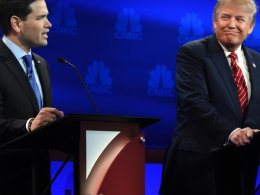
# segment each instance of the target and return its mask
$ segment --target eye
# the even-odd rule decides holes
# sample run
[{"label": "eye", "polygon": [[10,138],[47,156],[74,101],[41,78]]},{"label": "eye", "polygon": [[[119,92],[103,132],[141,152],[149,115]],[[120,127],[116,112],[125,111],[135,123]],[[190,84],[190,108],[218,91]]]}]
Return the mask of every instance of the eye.
[{"label": "eye", "polygon": [[40,15],[35,19],[40,20],[48,17],[46,16],[48,15]]},{"label": "eye", "polygon": [[237,17],[236,20],[240,23],[241,23],[245,22],[244,18],[240,17]]},{"label": "eye", "polygon": [[231,17],[227,15],[222,15],[220,18],[225,21],[228,21]]}]

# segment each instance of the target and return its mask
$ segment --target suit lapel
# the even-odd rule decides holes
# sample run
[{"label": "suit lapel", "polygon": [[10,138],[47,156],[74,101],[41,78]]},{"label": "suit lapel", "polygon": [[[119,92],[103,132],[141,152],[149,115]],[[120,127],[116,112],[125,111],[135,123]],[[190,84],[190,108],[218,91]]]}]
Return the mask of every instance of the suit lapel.
[{"label": "suit lapel", "polygon": [[36,54],[32,53],[34,54],[32,54],[35,65],[39,79],[39,80],[41,84],[42,91],[43,97],[43,106],[51,106],[52,104],[52,99],[51,88],[48,66],[46,62],[40,57]]},{"label": "suit lapel", "polygon": [[257,69],[256,65],[253,60],[252,57],[248,51],[245,47],[242,47],[247,63],[249,75],[250,75],[251,91],[251,97],[249,102],[249,106],[248,106],[250,110],[250,105],[251,105],[254,99],[255,93],[254,95],[255,91],[255,87],[257,86],[257,82],[256,67]]},{"label": "suit lapel", "polygon": [[216,37],[213,38],[209,40],[209,54],[210,58],[214,64],[219,73],[220,77],[222,77],[222,80],[224,83],[228,92],[229,93],[233,103],[236,115],[240,118],[242,117],[242,112],[240,106],[239,100],[236,87],[231,71],[228,61],[223,50],[219,44],[216,39]]}]

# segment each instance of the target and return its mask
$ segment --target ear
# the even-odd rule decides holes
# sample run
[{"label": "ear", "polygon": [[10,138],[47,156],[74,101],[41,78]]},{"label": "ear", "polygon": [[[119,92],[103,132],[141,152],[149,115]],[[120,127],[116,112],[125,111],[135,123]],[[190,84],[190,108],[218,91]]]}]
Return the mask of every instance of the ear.
[{"label": "ear", "polygon": [[217,23],[216,19],[213,19],[213,28],[214,32],[216,32],[216,28],[217,24],[215,23]]},{"label": "ear", "polygon": [[250,25],[248,32],[248,35],[251,34],[254,28],[255,24],[252,22]]},{"label": "ear", "polygon": [[16,16],[12,16],[10,20],[11,25],[13,30],[16,32],[20,32],[21,28],[21,19],[20,18]]}]

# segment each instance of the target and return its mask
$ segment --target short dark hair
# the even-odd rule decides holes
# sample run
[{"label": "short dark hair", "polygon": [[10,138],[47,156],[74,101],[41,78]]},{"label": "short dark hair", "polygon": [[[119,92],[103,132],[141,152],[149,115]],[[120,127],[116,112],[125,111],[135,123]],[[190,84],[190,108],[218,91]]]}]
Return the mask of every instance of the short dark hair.
[{"label": "short dark hair", "polygon": [[30,4],[37,0],[0,0],[0,25],[2,29],[3,34],[7,35],[10,33],[11,29],[11,25],[10,20],[12,16],[16,16],[22,19],[22,20],[26,20],[28,14],[30,14],[32,10],[31,11]]}]

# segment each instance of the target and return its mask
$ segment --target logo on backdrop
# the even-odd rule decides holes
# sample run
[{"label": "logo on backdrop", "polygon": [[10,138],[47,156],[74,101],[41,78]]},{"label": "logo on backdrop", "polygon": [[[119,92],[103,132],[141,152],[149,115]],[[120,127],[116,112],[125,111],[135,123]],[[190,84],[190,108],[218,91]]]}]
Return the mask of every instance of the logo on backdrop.
[{"label": "logo on backdrop", "polygon": [[75,16],[75,12],[73,8],[67,3],[60,3],[52,7],[52,10],[50,16],[50,21],[52,24],[51,32],[59,33],[62,34],[77,35],[78,33],[77,20]]},{"label": "logo on backdrop", "polygon": [[115,25],[115,30],[116,30],[115,34],[115,38],[117,39],[136,40],[143,40],[143,31],[142,26],[140,20],[140,16],[135,13],[134,9],[128,8],[124,8],[118,15],[117,21]]},{"label": "logo on backdrop", "polygon": [[202,22],[198,16],[194,13],[187,13],[181,20],[181,22],[179,27],[179,31],[178,42],[182,44],[187,42],[190,41],[203,37],[204,33],[204,29],[202,25]]},{"label": "logo on backdrop", "polygon": [[85,76],[85,81],[88,86],[90,91],[95,93],[104,94],[111,94],[112,92],[112,79],[110,75],[110,69],[105,65],[103,61],[94,61],[91,65],[87,67],[87,73]]},{"label": "logo on backdrop", "polygon": [[148,81],[148,87],[147,94],[150,96],[174,96],[174,81],[172,75],[173,75],[172,71],[168,70],[166,66],[167,65],[159,64],[154,68],[154,69],[150,71],[150,77]]}]

